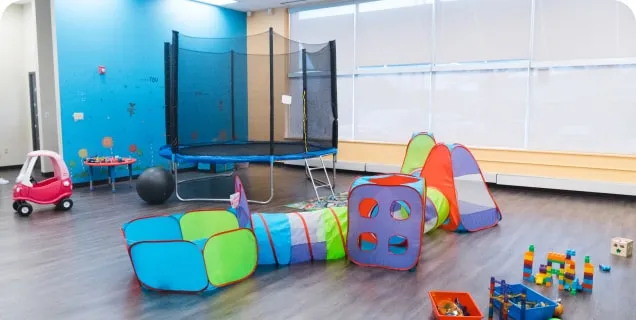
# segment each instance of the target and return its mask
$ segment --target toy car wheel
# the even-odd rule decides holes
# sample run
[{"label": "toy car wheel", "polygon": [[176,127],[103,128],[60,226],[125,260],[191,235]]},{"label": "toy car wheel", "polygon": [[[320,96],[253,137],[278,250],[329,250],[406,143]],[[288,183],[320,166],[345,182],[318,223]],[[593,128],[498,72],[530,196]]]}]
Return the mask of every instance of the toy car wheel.
[{"label": "toy car wheel", "polygon": [[14,201],[13,204],[13,208],[16,212],[17,211],[19,206],[23,203],[22,201],[18,200],[19,201]]},{"label": "toy car wheel", "polygon": [[66,199],[61,200],[59,204],[56,206],[60,209],[66,211],[66,210],[70,210],[73,206],[73,202],[70,198],[66,198]]},{"label": "toy car wheel", "polygon": [[17,211],[19,215],[25,217],[29,216],[32,212],[33,211],[33,207],[30,204],[26,203],[22,203],[18,205]]}]

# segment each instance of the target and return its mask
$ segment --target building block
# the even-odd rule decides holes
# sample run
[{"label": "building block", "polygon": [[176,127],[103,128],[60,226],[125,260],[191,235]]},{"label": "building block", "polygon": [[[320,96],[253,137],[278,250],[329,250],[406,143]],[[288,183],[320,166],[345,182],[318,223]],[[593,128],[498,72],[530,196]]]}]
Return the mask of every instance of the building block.
[{"label": "building block", "polygon": [[611,240],[611,253],[614,255],[624,257],[631,257],[633,253],[633,241],[634,240],[620,237],[616,237]]},{"label": "building block", "polygon": [[543,285],[547,287],[552,287],[553,283],[553,276],[556,276],[558,283],[558,290],[568,292],[573,295],[580,291],[588,292],[592,292],[593,286],[593,282],[594,266],[591,262],[589,256],[585,256],[584,270],[583,275],[583,282],[576,274],[576,262],[574,258],[576,255],[576,251],[568,248],[564,254],[556,252],[548,252],[547,257],[547,262],[545,265],[541,264],[539,268],[539,273],[532,275],[534,255],[535,250],[532,244],[524,256],[524,260],[523,277],[525,281],[531,281],[538,285]]}]

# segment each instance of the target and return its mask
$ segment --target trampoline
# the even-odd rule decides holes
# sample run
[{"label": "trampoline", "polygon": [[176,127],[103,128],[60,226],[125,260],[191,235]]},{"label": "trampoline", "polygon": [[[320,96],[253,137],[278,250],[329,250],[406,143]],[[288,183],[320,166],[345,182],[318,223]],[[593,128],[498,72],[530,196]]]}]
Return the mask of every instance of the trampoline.
[{"label": "trampoline", "polygon": [[[270,28],[268,32],[245,37],[225,38],[202,38],[187,36],[173,30],[172,42],[164,44],[165,67],[166,145],[160,148],[160,156],[169,160],[175,179],[175,193],[181,201],[229,201],[229,196],[223,199],[207,198],[185,198],[179,192],[179,185],[198,179],[179,180],[179,169],[197,166],[202,163],[211,164],[244,163],[248,162],[269,164],[270,197],[263,201],[251,200],[251,202],[265,204],[274,198],[274,163],[278,161],[304,160],[307,177],[312,181],[317,198],[319,188],[328,188],[333,196],[333,181],[335,182],[338,145],[338,126],[335,40],[322,44],[306,44],[293,41],[277,34]],[[327,171],[323,156],[332,156],[332,178]],[[311,171],[322,169],[327,180],[318,180]],[[318,165],[312,167],[308,159],[319,158]],[[212,177],[234,175],[234,170],[228,174],[218,174]]]}]

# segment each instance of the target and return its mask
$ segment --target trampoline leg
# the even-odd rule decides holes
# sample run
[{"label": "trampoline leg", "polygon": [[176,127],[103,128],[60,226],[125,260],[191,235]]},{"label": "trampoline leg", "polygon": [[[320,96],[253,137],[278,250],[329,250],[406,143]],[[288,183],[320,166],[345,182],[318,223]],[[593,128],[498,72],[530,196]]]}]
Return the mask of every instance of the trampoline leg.
[{"label": "trampoline leg", "polygon": [[271,161],[270,164],[270,195],[268,199],[264,201],[252,200],[248,200],[249,203],[263,204],[267,204],[269,203],[273,200],[274,194],[274,161]]},{"label": "trampoline leg", "polygon": [[336,185],[336,174],[337,168],[336,170],[337,162],[337,156],[335,153],[332,158],[332,163],[333,167],[332,168],[333,172],[332,186],[335,187]]},{"label": "trampoline leg", "polygon": [[[219,174],[214,176],[201,178],[197,178],[179,181],[178,176],[178,170],[176,162],[172,162],[173,166],[172,165],[175,182],[175,194],[178,199],[185,202],[190,201],[202,201],[225,202],[230,202],[229,196],[226,198],[186,198],[182,196],[179,192],[179,187],[180,183],[199,180],[206,179],[211,179],[215,178],[232,176],[234,171],[229,174]],[[248,200],[249,203],[266,204],[270,203],[273,199],[274,195],[274,163],[272,160],[270,163],[270,194],[268,199],[264,201],[252,200]]]}]

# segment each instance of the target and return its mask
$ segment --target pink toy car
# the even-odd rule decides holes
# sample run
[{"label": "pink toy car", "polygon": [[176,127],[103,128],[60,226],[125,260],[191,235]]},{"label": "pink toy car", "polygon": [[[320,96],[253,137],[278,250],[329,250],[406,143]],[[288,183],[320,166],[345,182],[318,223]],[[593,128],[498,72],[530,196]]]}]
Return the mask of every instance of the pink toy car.
[{"label": "pink toy car", "polygon": [[[51,151],[39,150],[28,153],[27,158],[16,180],[16,183],[13,189],[13,208],[22,216],[29,216],[33,210],[33,206],[27,202],[41,204],[55,204],[57,209],[64,210],[68,210],[72,208],[73,202],[70,198],[72,195],[72,183],[68,169],[60,155]],[[54,177],[38,182],[32,176],[32,172],[39,157],[51,159],[54,171]]]}]

